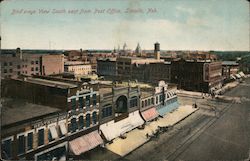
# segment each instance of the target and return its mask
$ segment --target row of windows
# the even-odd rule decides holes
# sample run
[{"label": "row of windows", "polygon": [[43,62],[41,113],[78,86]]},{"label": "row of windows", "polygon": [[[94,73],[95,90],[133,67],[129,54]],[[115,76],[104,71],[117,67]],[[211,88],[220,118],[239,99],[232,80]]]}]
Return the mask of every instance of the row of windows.
[{"label": "row of windows", "polygon": [[71,132],[77,132],[75,131],[79,129],[80,130],[84,128],[85,126],[86,128],[90,127],[91,124],[93,124],[93,125],[97,123],[98,119],[98,117],[97,112],[94,112],[93,111],[92,116],[91,118],[91,114],[86,114],[86,118],[84,120],[84,116],[80,116],[78,119],[78,123],[76,118],[72,118],[71,121],[71,122],[68,126],[68,131]]},{"label": "row of windows", "polygon": [[149,99],[142,101],[142,108],[145,107],[149,106],[153,104],[154,104],[154,98],[149,98]]},{"label": "row of windows", "polygon": [[[89,109],[90,105],[90,95],[86,96],[85,102],[83,98],[84,97],[79,97],[78,104],[77,106],[76,98],[71,99],[71,110],[73,110],[73,111],[77,109],[79,106],[79,109],[84,109],[82,108],[86,106],[87,109]],[[97,98],[96,94],[93,94],[92,98],[92,102],[93,106],[96,106],[97,102]]]},{"label": "row of windows", "polygon": [[40,63],[37,61],[31,61],[32,66],[34,63],[36,64]]},{"label": "row of windows", "polygon": [[[20,156],[20,154],[24,154],[26,150],[27,151],[32,150],[33,148],[33,132],[31,132],[26,135],[28,136],[23,135],[19,135],[17,139],[17,152]],[[3,158],[6,159],[10,159],[12,156],[12,151],[13,143],[11,139],[6,139],[8,140],[3,141],[2,146],[2,150]]]},{"label": "row of windows", "polygon": [[[162,102],[166,99],[164,98],[170,98],[170,97],[167,93],[166,95],[162,94],[157,96],[156,97],[156,104],[160,103],[158,102]],[[154,104],[154,98],[150,98],[152,99],[149,99],[142,101],[142,108],[145,107],[149,106],[153,104]]]},{"label": "row of windows", "polygon": [[137,105],[138,100],[137,97],[132,97],[130,100],[130,108],[136,107]]},{"label": "row of windows", "polygon": [[[9,69],[9,73],[13,73],[13,69]],[[4,73],[8,73],[8,70],[6,69],[4,69]],[[36,66],[35,71],[38,71],[40,69],[37,67]],[[34,68],[32,66],[31,71],[34,71]],[[24,72],[27,74],[27,71]],[[20,72],[19,70],[18,72]]]},{"label": "row of windows", "polygon": [[106,105],[108,106],[104,106],[102,109],[102,118],[108,117],[112,115],[112,106],[111,105]]},{"label": "row of windows", "polygon": [[[7,63],[7,62],[2,63],[5,65],[3,66],[8,66],[8,63],[10,67],[11,66],[14,64],[11,62]],[[39,64],[39,61],[31,61],[32,66],[34,64]],[[19,64],[18,66],[20,66]],[[27,68],[27,65],[26,66]],[[24,67],[24,66],[23,65],[23,67]]]}]

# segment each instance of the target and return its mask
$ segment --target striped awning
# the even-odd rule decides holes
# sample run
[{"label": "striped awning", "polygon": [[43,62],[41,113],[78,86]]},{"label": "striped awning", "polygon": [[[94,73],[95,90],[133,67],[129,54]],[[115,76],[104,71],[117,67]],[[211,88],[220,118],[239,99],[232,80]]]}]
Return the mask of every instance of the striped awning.
[{"label": "striped awning", "polygon": [[151,108],[147,110],[142,112],[142,115],[145,121],[149,121],[155,118],[159,115],[158,112],[157,112],[155,107]]},{"label": "striped awning", "polygon": [[103,141],[99,134],[97,130],[95,131],[94,131],[81,137],[80,137],[69,142],[69,145],[71,150],[75,155],[79,155],[92,149],[96,147],[101,144],[103,144]]},{"label": "striped awning", "polygon": [[107,123],[100,125],[100,129],[105,137],[106,139],[106,140],[110,141],[117,137],[118,137],[123,134],[129,131],[130,131],[135,128],[144,124],[144,120],[142,118],[139,113],[139,110],[129,113],[129,117],[124,119],[117,122],[113,122],[115,121],[113,120]]},{"label": "striped awning", "polygon": [[174,110],[179,107],[179,104],[176,100],[176,102],[168,104],[164,106],[158,108],[157,110],[160,116],[164,116],[165,114],[170,112]]}]

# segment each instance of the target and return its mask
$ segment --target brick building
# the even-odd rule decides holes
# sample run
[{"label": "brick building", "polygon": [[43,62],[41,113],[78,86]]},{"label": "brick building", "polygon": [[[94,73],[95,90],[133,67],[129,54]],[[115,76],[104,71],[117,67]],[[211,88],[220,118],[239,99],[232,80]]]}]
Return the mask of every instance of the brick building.
[{"label": "brick building", "polygon": [[63,57],[65,57],[61,54],[42,54],[22,53],[21,49],[17,47],[17,49],[14,53],[10,54],[2,54],[1,57],[1,77],[4,78],[8,77],[8,78],[12,77],[16,77],[22,74],[23,75],[45,75],[56,74],[64,72],[64,64]]},{"label": "brick building", "polygon": [[[20,79],[12,79],[4,80],[2,88],[3,94],[6,97],[11,97],[15,99],[23,99],[28,103],[19,104],[17,110],[21,108],[21,114],[22,113],[32,118],[28,119],[22,116],[15,116],[15,119],[20,118],[14,125],[3,127],[4,139],[5,142],[1,142],[5,148],[5,151],[9,152],[10,147],[17,146],[17,147],[22,146],[22,155],[17,154],[17,152],[11,150],[11,156],[7,155],[7,159],[22,159],[20,158],[28,159],[43,160],[51,159],[54,157],[58,159],[61,147],[67,145],[61,153],[68,154],[68,148],[69,150],[69,156],[74,155],[78,155],[94,148],[103,143],[103,142],[98,132],[99,118],[99,93],[88,85],[84,85],[80,82],[60,79],[51,77],[37,78],[31,78]],[[34,137],[33,141],[29,144],[35,145],[32,153],[29,153],[28,145],[27,144],[29,131],[33,131],[32,136],[29,137]],[[58,114],[52,115],[53,111],[56,107],[56,112],[62,113],[63,116],[63,120],[59,119]],[[10,115],[12,111],[14,116],[19,114],[19,113],[10,109],[5,115]],[[53,120],[48,122],[44,113],[51,113],[49,120]],[[20,132],[17,127],[21,125],[21,121],[26,125],[22,127]],[[19,143],[18,137],[22,134],[24,135]],[[35,104],[31,107],[26,107],[27,104]],[[16,127],[9,133],[8,131],[13,127]],[[10,124],[6,121],[8,117],[6,116],[5,123]],[[60,136],[62,132],[63,134],[62,139]],[[4,105],[3,109],[8,109]],[[62,121],[64,125],[60,125]]]},{"label": "brick building", "polygon": [[97,59],[97,74],[100,76],[108,76],[114,78],[117,76],[117,67],[116,58],[103,58],[101,59]]},{"label": "brick building", "polygon": [[172,61],[171,64],[171,82],[179,85],[178,86],[178,87],[183,89],[196,91],[205,92],[210,92],[216,89],[217,89],[221,88],[222,82],[222,66],[221,62],[213,62],[210,60],[190,60],[178,59],[180,60]]}]

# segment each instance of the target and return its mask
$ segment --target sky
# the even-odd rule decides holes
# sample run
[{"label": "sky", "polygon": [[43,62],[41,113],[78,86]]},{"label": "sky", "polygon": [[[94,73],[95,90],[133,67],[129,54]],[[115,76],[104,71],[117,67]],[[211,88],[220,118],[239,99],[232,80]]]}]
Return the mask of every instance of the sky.
[{"label": "sky", "polygon": [[14,49],[18,47],[25,49],[105,49],[121,48],[125,42],[128,48],[134,50],[139,42],[142,49],[153,49],[154,42],[160,42],[162,50],[217,50],[250,51],[249,14],[249,3],[245,0],[91,0],[10,0],[6,0],[1,3],[1,35],[2,41],[0,46],[4,49]]}]

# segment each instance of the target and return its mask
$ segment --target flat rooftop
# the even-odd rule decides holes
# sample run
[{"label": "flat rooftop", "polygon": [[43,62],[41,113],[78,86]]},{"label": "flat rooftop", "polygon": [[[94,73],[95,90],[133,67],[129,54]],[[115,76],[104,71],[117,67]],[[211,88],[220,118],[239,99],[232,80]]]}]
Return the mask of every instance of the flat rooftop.
[{"label": "flat rooftop", "polygon": [[72,83],[68,83],[59,81],[50,80],[38,78],[26,78],[26,80],[24,81],[36,84],[38,84],[46,86],[61,88],[65,89],[69,88],[73,88],[77,87],[77,85]]},{"label": "flat rooftop", "polygon": [[29,103],[24,100],[19,99],[1,98],[2,106],[2,119],[1,126],[7,125],[30,119],[36,117],[41,116],[55,112],[59,112],[60,110],[60,109],[52,107],[35,104]]},{"label": "flat rooftop", "polygon": [[142,100],[144,98],[146,98],[153,95],[153,92],[149,91],[141,91],[141,96]]},{"label": "flat rooftop", "polygon": [[112,87],[102,87],[100,88],[99,89],[99,93],[102,94],[107,94],[112,92]]}]

